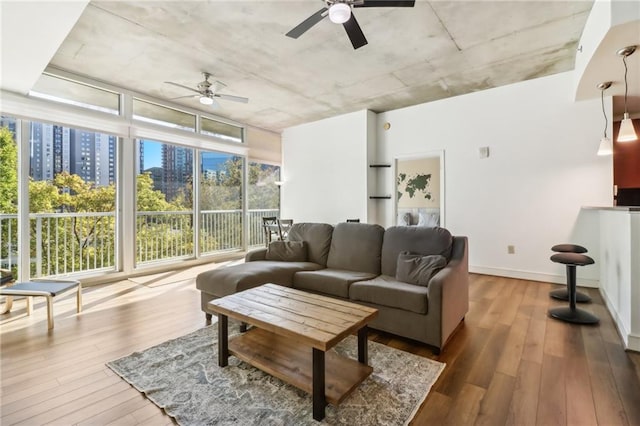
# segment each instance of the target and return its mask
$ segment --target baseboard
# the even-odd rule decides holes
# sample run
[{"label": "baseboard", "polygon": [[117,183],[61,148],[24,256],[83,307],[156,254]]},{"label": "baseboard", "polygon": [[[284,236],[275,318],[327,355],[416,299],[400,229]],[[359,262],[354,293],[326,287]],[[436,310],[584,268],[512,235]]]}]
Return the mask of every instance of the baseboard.
[{"label": "baseboard", "polygon": [[[560,275],[534,272],[508,269],[504,268],[497,268],[476,266],[470,265],[468,270],[473,273],[506,277],[534,281],[547,282],[561,284],[566,284],[566,275]],[[577,281],[577,285],[581,287],[599,288],[599,280],[587,279],[578,277]]]},{"label": "baseboard", "polygon": [[638,352],[640,352],[640,336],[633,334],[629,334],[628,337],[628,343],[626,349]]},{"label": "baseboard", "polygon": [[631,350],[640,352],[640,336],[630,333],[625,327],[616,310],[614,309],[613,304],[607,296],[607,294],[601,290],[600,291],[601,296],[605,304],[607,309],[612,317],[616,326],[617,331],[623,341],[623,345],[627,350]]}]

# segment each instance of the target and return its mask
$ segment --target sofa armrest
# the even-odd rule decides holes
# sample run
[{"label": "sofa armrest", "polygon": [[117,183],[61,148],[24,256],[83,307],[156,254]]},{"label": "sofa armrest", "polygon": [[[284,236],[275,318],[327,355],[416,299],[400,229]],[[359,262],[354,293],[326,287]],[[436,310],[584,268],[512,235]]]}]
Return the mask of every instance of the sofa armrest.
[{"label": "sofa armrest", "polygon": [[246,253],[245,258],[245,262],[256,261],[261,260],[265,260],[266,256],[267,248],[257,248],[259,249],[252,250]]},{"label": "sofa armrest", "polygon": [[468,262],[468,238],[456,236],[454,240],[451,261],[430,280],[428,296],[430,301],[429,306],[429,314],[435,308],[435,314],[441,317],[441,349],[453,332],[469,310],[469,285]]}]

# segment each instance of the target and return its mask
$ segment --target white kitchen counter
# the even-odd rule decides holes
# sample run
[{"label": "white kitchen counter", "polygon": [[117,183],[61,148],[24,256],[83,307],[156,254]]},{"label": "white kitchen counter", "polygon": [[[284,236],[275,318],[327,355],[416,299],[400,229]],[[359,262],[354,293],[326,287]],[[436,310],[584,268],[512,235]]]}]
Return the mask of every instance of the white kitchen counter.
[{"label": "white kitchen counter", "polygon": [[600,291],[624,341],[626,347],[631,350],[640,351],[640,207],[632,207],[617,206],[613,207],[582,207],[587,210],[599,210],[600,240]]}]

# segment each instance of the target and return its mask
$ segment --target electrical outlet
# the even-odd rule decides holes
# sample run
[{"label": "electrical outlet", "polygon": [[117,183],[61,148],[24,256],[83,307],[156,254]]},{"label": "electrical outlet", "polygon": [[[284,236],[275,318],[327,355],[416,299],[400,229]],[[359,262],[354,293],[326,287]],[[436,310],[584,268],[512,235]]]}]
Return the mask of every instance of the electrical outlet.
[{"label": "electrical outlet", "polygon": [[515,254],[515,246],[513,245],[509,245],[508,244],[507,249],[508,254]]}]

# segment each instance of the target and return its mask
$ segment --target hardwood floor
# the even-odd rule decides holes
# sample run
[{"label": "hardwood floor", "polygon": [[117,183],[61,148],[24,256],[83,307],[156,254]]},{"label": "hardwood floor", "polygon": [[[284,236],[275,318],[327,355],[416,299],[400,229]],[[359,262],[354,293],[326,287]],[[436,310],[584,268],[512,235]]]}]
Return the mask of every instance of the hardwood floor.
[{"label": "hardwood floor", "polygon": [[[619,337],[597,290],[588,290],[595,302],[585,307],[600,317],[602,323],[597,327],[571,325],[547,318],[547,308],[560,304],[546,295],[556,285],[482,275],[471,275],[470,310],[464,323],[439,357],[435,356],[429,347],[384,333],[372,332],[370,339],[448,364],[411,424],[562,425],[640,425],[640,354],[624,351]],[[159,275],[84,289],[84,312],[77,316],[73,294],[54,301],[55,329],[48,333],[46,325],[46,310],[43,300],[36,299],[33,316],[26,316],[25,301],[16,301],[12,312],[0,318],[1,371],[0,425],[78,424],[87,425],[154,425],[173,424],[172,419],[104,366],[106,362],[200,328],[205,324],[193,278],[205,266],[175,274]]]},{"label": "hardwood floor", "polygon": [[[548,298],[548,292],[559,287],[551,284],[472,274],[470,289],[470,310],[464,325],[437,359],[448,365],[416,416],[412,424],[563,425],[640,425],[640,354],[624,351],[621,340],[597,290],[584,288],[594,299],[594,303],[582,306],[599,316],[601,321],[599,326],[580,326],[553,320],[547,316],[547,308],[563,304]],[[416,346],[408,350],[419,351]]]}]

